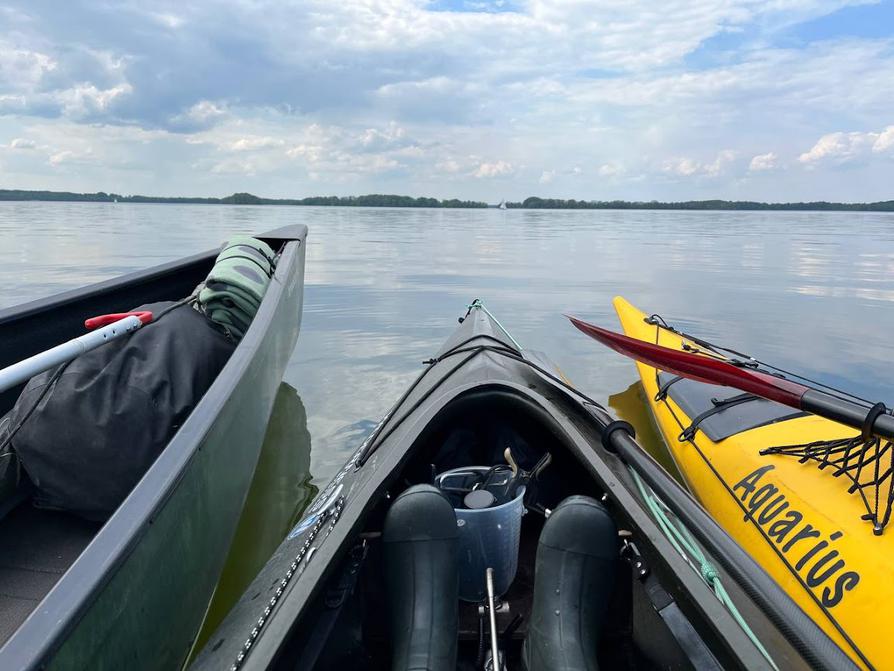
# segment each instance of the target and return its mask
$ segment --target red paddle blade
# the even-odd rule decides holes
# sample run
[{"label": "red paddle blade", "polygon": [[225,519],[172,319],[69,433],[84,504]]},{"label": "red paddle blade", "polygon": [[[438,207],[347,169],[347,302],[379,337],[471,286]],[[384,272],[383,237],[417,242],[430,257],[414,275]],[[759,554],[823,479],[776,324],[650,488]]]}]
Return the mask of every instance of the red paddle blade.
[{"label": "red paddle blade", "polygon": [[801,397],[809,388],[800,384],[764,373],[736,366],[714,358],[672,349],[629,337],[588,323],[570,316],[570,320],[575,327],[596,340],[623,355],[656,368],[697,381],[733,387],[801,410]]}]

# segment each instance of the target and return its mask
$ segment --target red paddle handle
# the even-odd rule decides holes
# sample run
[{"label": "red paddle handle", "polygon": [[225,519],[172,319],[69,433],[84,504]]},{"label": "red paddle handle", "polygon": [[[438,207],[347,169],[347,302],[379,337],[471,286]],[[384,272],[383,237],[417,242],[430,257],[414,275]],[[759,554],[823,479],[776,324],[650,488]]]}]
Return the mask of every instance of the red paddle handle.
[{"label": "red paddle handle", "polygon": [[146,311],[135,311],[137,312],[115,313],[97,316],[85,320],[84,324],[86,328],[91,330],[97,328],[111,324],[130,316],[137,316],[143,325],[147,324],[152,320],[153,316],[152,312]]}]

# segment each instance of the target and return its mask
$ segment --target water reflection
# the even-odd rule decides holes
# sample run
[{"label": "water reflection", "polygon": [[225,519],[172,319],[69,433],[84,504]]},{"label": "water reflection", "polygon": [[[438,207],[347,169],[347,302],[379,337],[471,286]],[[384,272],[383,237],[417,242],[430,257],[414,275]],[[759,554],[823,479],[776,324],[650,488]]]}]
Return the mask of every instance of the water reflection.
[{"label": "water reflection", "polygon": [[229,553],[194,649],[199,650],[242,594],[316,494],[318,488],[311,483],[310,465],[311,459],[311,436],[307,429],[307,414],[298,392],[289,384],[283,383],[278,391],[254,475]]},{"label": "water reflection", "polygon": [[635,429],[637,442],[671,474],[682,484],[685,484],[656,425],[647,401],[642,383],[638,380],[623,391],[613,394],[608,397],[609,406],[617,417],[630,423]]}]

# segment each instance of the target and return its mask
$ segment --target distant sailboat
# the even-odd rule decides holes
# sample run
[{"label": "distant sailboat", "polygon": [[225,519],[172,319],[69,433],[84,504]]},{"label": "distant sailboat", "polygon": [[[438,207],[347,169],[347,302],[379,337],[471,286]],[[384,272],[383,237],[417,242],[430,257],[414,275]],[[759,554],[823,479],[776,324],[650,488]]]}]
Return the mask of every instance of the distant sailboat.
[{"label": "distant sailboat", "polygon": [[505,200],[501,200],[501,201],[498,206],[498,209],[504,210],[508,209],[506,204]]}]

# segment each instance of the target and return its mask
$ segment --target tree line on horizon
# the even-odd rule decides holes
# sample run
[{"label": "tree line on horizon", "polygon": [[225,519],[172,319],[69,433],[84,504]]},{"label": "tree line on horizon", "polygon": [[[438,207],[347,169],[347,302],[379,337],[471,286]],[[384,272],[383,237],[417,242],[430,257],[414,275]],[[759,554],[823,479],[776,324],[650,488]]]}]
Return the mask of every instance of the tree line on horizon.
[{"label": "tree line on horizon", "polygon": [[[280,199],[262,198],[249,193],[237,193],[221,198],[140,196],[100,192],[88,193],[23,190],[0,190],[0,201],[119,202],[132,203],[207,204],[238,205],[285,205],[308,206],[451,208],[485,208],[490,206],[486,202],[454,199],[441,200],[434,198],[405,196],[388,194],[372,194],[357,196],[315,196],[296,199]],[[550,199],[530,197],[523,201],[505,203],[506,207],[512,209],[633,209],[680,210],[743,210],[840,211],[894,211],[894,200],[865,203],[846,203],[819,201],[811,202],[769,203],[754,201],[707,200],[670,202],[652,201],[593,201],[569,199]]]},{"label": "tree line on horizon", "polygon": [[594,201],[554,199],[547,199],[536,197],[530,197],[521,202],[507,202],[506,207],[512,209],[647,209],[670,210],[769,210],[820,211],[824,210],[839,211],[894,211],[894,200],[865,203],[846,203],[821,201],[805,202],[771,203],[752,201],[732,201],[715,199],[711,200],[670,202],[653,201]]},{"label": "tree line on horizon", "polygon": [[0,190],[0,201],[39,201],[132,203],[262,205],[334,206],[462,208],[487,208],[488,203],[455,199],[438,200],[434,198],[381,194],[371,194],[359,196],[316,196],[297,199],[280,199],[262,198],[249,193],[235,193],[224,198],[204,197],[167,197],[132,195],[124,195],[102,192],[90,193],[14,190]]}]

